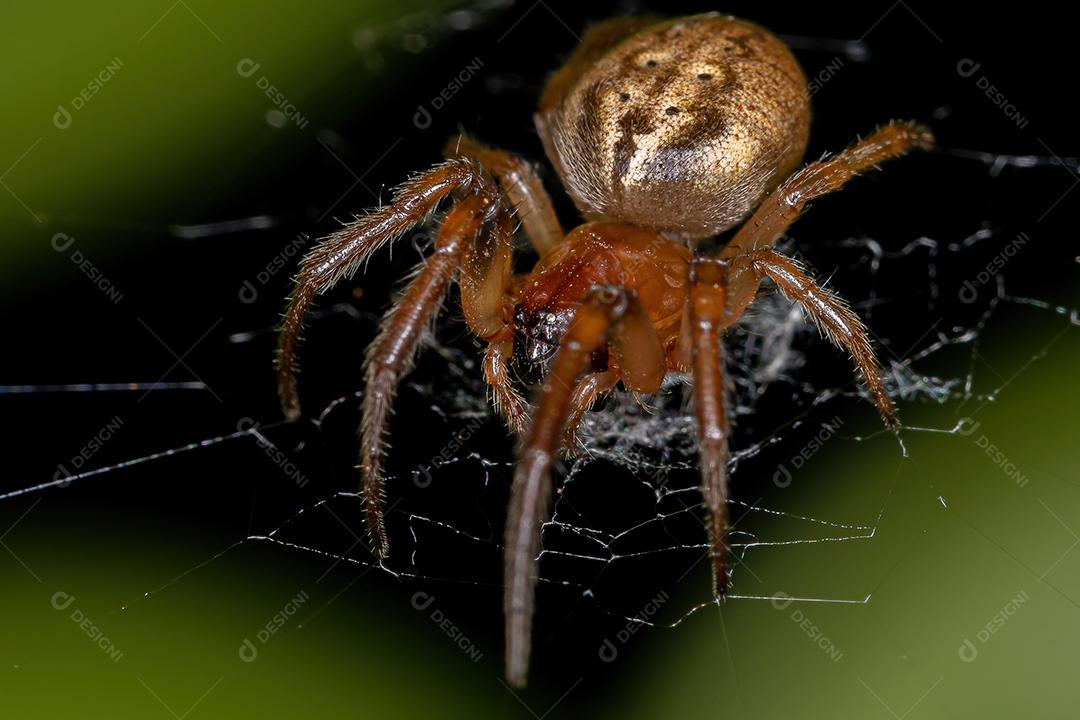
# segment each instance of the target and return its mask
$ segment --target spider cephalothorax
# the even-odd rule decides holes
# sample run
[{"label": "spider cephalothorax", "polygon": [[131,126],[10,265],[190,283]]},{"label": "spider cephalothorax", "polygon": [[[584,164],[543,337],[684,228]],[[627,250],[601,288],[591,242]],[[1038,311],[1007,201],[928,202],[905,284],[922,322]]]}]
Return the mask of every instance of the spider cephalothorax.
[{"label": "spider cephalothorax", "polygon": [[[470,330],[487,343],[482,369],[496,409],[525,438],[513,482],[505,536],[506,675],[511,683],[523,686],[527,673],[541,525],[547,515],[553,457],[570,443],[585,411],[619,383],[638,394],[656,392],[669,371],[691,374],[700,453],[701,481],[717,599],[725,593],[728,436],[722,337],[748,307],[764,279],[803,308],[825,337],[849,353],[886,426],[896,427],[896,416],[865,328],[843,300],[818,284],[794,261],[771,247],[810,202],[888,158],[932,143],[930,131],[913,123],[890,123],[841,153],[795,170],[805,151],[810,115],[806,79],[783,42],[758,25],[726,16],[711,14],[666,21],[632,18],[609,21],[591,28],[567,63],[549,81],[536,116],[537,129],[560,180],[588,222],[564,235],[545,190],[528,162],[462,135],[447,145],[447,161],[400,186],[391,202],[327,237],[304,258],[287,308],[278,349],[279,389],[287,418],[300,416],[293,365],[302,324],[314,296],[354,273],[373,252],[431,215],[444,199],[452,200],[431,254],[387,316],[367,355],[360,461],[366,520],[374,554],[384,558],[390,550],[384,526],[382,469],[387,421],[396,389],[455,276],[458,280],[464,317]],[[546,374],[532,414],[508,372],[514,355]],[[513,276],[510,245],[517,219],[540,257],[529,274]],[[694,244],[745,221],[734,237],[712,256],[696,253]]]}]

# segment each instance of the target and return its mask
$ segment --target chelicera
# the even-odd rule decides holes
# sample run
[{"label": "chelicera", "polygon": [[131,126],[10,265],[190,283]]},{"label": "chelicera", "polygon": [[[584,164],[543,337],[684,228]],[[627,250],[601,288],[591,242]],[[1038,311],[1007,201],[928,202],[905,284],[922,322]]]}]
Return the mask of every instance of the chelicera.
[{"label": "chelicera", "polygon": [[[534,120],[549,160],[586,222],[565,234],[535,170],[519,157],[463,135],[447,144],[445,161],[398,187],[391,201],[326,238],[304,257],[286,311],[277,354],[280,397],[288,419],[300,414],[294,371],[298,339],[313,298],[356,272],[374,253],[450,201],[432,252],[387,315],[367,354],[359,469],[368,532],[375,555],[384,558],[390,550],[384,524],[382,466],[389,418],[396,389],[455,277],[468,329],[486,343],[482,367],[494,407],[523,440],[513,480],[505,536],[505,671],[509,682],[520,687],[527,677],[541,526],[548,515],[553,460],[561,448],[571,447],[584,412],[619,383],[634,393],[656,393],[669,372],[691,377],[700,451],[700,469],[715,595],[721,599],[727,584],[726,513],[729,425],[725,407],[723,335],[744,313],[764,279],[803,309],[825,337],[847,352],[887,427],[896,428],[898,419],[865,328],[843,299],[815,282],[796,262],[771,248],[811,201],[839,189],[857,174],[910,149],[932,144],[931,132],[916,123],[890,122],[842,152],[797,170],[806,147],[811,111],[805,76],[783,41],[752,23],[716,13],[670,20],[623,18],[594,25],[544,90]],[[544,375],[533,410],[511,379],[510,364],[516,354]],[[540,257],[529,274],[512,275],[510,254],[517,222]],[[707,255],[695,248],[742,222],[724,247]]]}]

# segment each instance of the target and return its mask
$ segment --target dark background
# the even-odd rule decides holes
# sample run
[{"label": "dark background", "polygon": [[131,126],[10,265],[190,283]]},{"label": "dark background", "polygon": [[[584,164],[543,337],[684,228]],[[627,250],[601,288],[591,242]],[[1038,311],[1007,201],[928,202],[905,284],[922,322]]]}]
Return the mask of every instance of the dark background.
[{"label": "dark background", "polygon": [[[363,5],[353,9],[353,44],[289,86],[310,123],[304,129],[270,130],[257,111],[236,122],[236,138],[209,143],[195,131],[171,151],[184,158],[175,177],[169,160],[144,159],[145,193],[126,157],[143,146],[113,137],[90,171],[54,162],[36,169],[44,188],[72,173],[94,187],[95,199],[0,196],[11,245],[3,288],[6,340],[1,377],[7,465],[0,493],[46,482],[113,416],[124,425],[85,466],[104,467],[236,432],[245,418],[254,420],[309,481],[301,489],[245,435],[0,503],[5,528],[19,522],[17,557],[2,572],[39,596],[25,611],[74,646],[92,645],[47,607],[33,579],[83,578],[87,601],[115,636],[145,636],[139,612],[171,626],[174,650],[226,617],[252,632],[301,588],[318,588],[306,614],[327,606],[402,634],[416,672],[387,682],[419,682],[450,643],[408,604],[418,590],[435,594],[439,609],[485,653],[479,671],[494,689],[501,656],[500,534],[514,448],[496,420],[484,420],[462,440],[461,462],[440,468],[430,462],[468,421],[440,412],[460,390],[479,398],[478,367],[459,364],[474,351],[452,300],[439,334],[457,360],[429,352],[403,387],[391,431],[392,569],[424,579],[367,571],[359,500],[333,494],[355,490],[355,439],[363,353],[400,277],[419,258],[415,235],[372,260],[369,272],[324,297],[301,354],[304,419],[292,427],[280,423],[271,364],[275,324],[297,257],[263,285],[256,275],[300,234],[316,238],[388,194],[387,188],[438,160],[442,145],[458,128],[544,163],[530,115],[543,83],[590,21],[628,12],[690,13],[712,8],[693,3],[522,3],[449,16],[447,9],[381,8],[369,37]],[[1031,4],[1005,13],[913,1],[848,8],[730,2],[723,10],[758,22],[789,39],[809,78],[842,61],[816,94],[809,158],[838,149],[890,118],[919,119],[935,129],[940,150],[900,160],[819,204],[792,230],[796,249],[861,309],[890,354],[898,358],[976,323],[995,293],[985,287],[974,304],[958,301],[959,288],[1021,231],[1033,240],[1007,268],[1009,293],[1076,308],[1075,162],[1054,163],[1080,154],[1075,138],[1073,24]],[[556,564],[550,572],[571,586],[542,586],[530,702],[538,715],[573,686],[564,711],[594,712],[624,700],[630,663],[603,664],[595,650],[659,591],[678,596],[667,622],[706,598],[707,570],[688,551],[600,574],[590,565]],[[808,409],[817,388],[846,385],[849,369],[836,353],[808,333],[805,366],[761,397],[753,415],[740,419],[735,446],[748,446]],[[627,472],[601,463],[573,491],[578,524],[617,529],[651,506]],[[752,503],[780,463],[836,411],[851,417],[850,434],[874,431],[872,407],[845,401],[740,467],[733,481],[736,498]],[[279,534],[329,557],[252,540],[148,600],[140,597],[244,538],[269,533],[304,508],[329,497],[329,510],[306,513]],[[115,306],[48,242],[55,232],[68,233],[124,295]],[[888,256],[924,235],[938,241],[934,279],[922,250],[888,260],[872,275],[865,244],[843,248],[846,238],[874,238]],[[1017,364],[1035,351],[1031,315],[1012,313],[994,339]],[[134,127],[146,105],[168,101],[169,93],[122,100],[123,72],[75,122],[113,102]],[[411,118],[475,57],[483,69],[421,130]],[[47,391],[50,384],[156,382],[201,381],[208,389]],[[262,605],[244,610],[185,604],[193,582]],[[1029,122],[1018,129],[976,85],[985,74]],[[925,399],[900,404],[908,423],[952,428]],[[690,514],[668,527],[662,546],[700,542]],[[555,195],[565,228],[574,225],[574,213],[545,164],[544,182]],[[919,366],[944,377],[962,377],[967,356]],[[992,166],[980,154],[1041,157],[1036,167]],[[256,217],[267,227],[221,227],[192,238],[192,227]],[[489,542],[477,542],[415,520],[412,515],[436,518]],[[651,644],[695,643],[703,636],[688,627]],[[353,648],[332,662],[349,692]],[[13,664],[36,666],[21,651],[31,639],[9,646]],[[253,87],[232,77],[235,93],[266,104]],[[984,392],[1008,381],[978,367]],[[317,427],[310,420],[340,396],[347,399]],[[29,62],[10,92],[32,82],[39,66]],[[962,77],[956,64],[967,57],[981,64],[974,77]],[[892,473],[897,448],[881,442],[876,448]],[[185,15],[180,43],[199,37],[200,29]],[[729,700],[709,698],[699,714],[717,715]],[[859,38],[864,58],[843,53],[841,41]],[[254,303],[239,298],[245,279],[258,285]],[[504,698],[489,701],[509,716],[522,708]],[[286,45],[308,29],[296,25],[275,41]],[[1063,406],[1075,405],[1075,384],[1058,392]],[[632,662],[665,664],[642,649]],[[276,682],[248,677],[252,693]],[[224,631],[224,654],[242,638]],[[78,77],[91,77],[101,63],[95,58]],[[822,482],[844,482],[825,465]],[[964,626],[975,632],[993,608]],[[333,620],[319,621],[333,646]],[[39,648],[41,670],[56,657]],[[671,481],[692,487],[692,471]],[[365,692],[379,694],[370,669]],[[987,239],[962,248],[981,229]],[[297,72],[280,63],[275,78]],[[103,709],[112,691],[99,684]],[[426,469],[432,484],[413,481]],[[919,462],[934,465],[932,449]]]}]

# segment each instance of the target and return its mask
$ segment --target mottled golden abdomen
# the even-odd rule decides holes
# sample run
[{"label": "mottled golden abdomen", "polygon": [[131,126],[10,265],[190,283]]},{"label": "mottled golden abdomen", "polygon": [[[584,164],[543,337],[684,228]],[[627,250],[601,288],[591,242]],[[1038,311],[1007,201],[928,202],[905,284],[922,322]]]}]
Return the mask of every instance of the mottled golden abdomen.
[{"label": "mottled golden abdomen", "polygon": [[716,13],[653,23],[629,19],[601,24],[587,34],[579,50],[550,82],[535,118],[548,155],[576,204],[586,217],[619,221],[653,229],[675,238],[700,239],[715,235],[743,220],[768,192],[791,173],[802,160],[808,136],[810,109],[805,76],[786,45],[770,32],[752,23]]}]

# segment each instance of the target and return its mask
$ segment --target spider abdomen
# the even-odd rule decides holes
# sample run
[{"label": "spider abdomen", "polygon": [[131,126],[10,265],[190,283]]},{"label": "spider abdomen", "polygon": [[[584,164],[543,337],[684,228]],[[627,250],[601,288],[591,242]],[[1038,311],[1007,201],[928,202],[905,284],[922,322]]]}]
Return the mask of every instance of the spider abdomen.
[{"label": "spider abdomen", "polygon": [[584,51],[553,78],[535,118],[547,152],[579,209],[589,218],[614,220],[649,228],[684,240],[710,237],[740,222],[801,160],[806,147],[810,113],[805,76],[784,42],[756,24],[715,13],[626,28],[623,33],[589,33],[583,43]]}]

